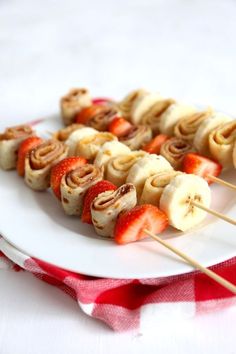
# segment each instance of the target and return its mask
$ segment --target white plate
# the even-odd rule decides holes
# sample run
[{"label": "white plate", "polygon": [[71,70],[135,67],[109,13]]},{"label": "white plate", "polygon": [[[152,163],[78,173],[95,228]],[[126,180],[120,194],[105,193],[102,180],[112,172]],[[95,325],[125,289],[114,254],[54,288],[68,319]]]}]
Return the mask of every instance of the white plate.
[{"label": "white plate", "polygon": [[[119,246],[112,242],[97,238],[92,226],[83,224],[79,218],[66,216],[63,211],[60,204],[49,191],[45,192],[34,192],[25,185],[23,179],[18,176],[15,171],[8,172],[0,171],[0,193],[1,197],[0,210],[0,232],[9,242],[27,254],[69,270],[95,276],[118,278],[143,278],[160,277],[179,274],[192,271],[192,268],[154,241],[150,240]],[[209,215],[202,224],[194,230],[184,234],[170,228],[162,236],[171,243],[197,260],[205,266],[209,266],[223,261],[236,255],[236,234],[234,226]],[[213,197],[212,208],[236,218],[236,192],[214,184],[211,188]],[[37,126],[37,131],[53,131],[59,127],[59,118],[55,119],[49,119]],[[229,181],[235,182],[235,170],[221,176]]]}]

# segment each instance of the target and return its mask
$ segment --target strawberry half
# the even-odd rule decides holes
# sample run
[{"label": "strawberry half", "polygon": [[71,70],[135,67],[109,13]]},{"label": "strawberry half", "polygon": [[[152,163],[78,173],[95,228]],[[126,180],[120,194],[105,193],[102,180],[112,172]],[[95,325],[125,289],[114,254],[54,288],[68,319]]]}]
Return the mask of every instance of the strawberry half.
[{"label": "strawberry half", "polygon": [[144,205],[139,205],[128,211],[120,215],[117,220],[114,232],[114,238],[117,244],[125,244],[131,242],[137,241],[149,237],[144,231],[145,228],[156,234],[160,233],[165,230],[168,225],[168,219],[165,213],[155,206],[148,204],[142,204]]},{"label": "strawberry half", "polygon": [[151,154],[160,154],[161,145],[166,142],[169,138],[167,135],[163,134],[159,134],[144,146],[142,147],[142,151],[143,150]]},{"label": "strawberry half", "polygon": [[83,109],[76,115],[75,119],[75,123],[84,124],[86,125],[87,123],[91,118],[99,113],[104,109],[104,105],[103,105],[95,104],[97,105],[92,105]]},{"label": "strawberry half", "polygon": [[115,185],[110,182],[106,180],[102,180],[97,183],[89,188],[85,195],[83,205],[83,209],[81,218],[82,222],[90,224],[92,224],[92,222],[90,206],[94,199],[101,193],[111,190],[116,190],[117,188]]},{"label": "strawberry half", "polygon": [[212,182],[210,178],[208,178],[208,175],[216,177],[220,174],[222,170],[222,166],[217,162],[215,161],[200,155],[196,153],[189,153],[184,156],[182,167],[183,172],[190,174],[194,174],[199,176],[205,179],[210,185]]},{"label": "strawberry half", "polygon": [[19,175],[23,177],[25,173],[25,159],[28,152],[43,142],[43,138],[42,140],[41,138],[36,136],[33,136],[26,139],[21,143],[18,151],[17,164],[17,171]]},{"label": "strawberry half", "polygon": [[53,167],[51,171],[50,181],[50,185],[56,197],[60,200],[61,198],[60,186],[62,177],[67,173],[87,163],[86,159],[82,157],[69,157],[62,160],[54,166]]},{"label": "strawberry half", "polygon": [[121,117],[115,117],[110,123],[108,127],[109,132],[110,132],[116,136],[118,137],[122,137],[128,134],[131,129],[133,126],[130,122],[125,119]]}]

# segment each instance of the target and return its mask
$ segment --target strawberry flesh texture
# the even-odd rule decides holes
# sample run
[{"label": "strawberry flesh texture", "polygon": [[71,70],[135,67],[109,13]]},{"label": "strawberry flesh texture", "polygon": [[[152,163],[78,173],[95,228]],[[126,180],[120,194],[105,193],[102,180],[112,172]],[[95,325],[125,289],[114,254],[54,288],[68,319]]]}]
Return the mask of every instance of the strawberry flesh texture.
[{"label": "strawberry flesh texture", "polygon": [[142,151],[143,150],[151,154],[160,154],[160,151],[162,144],[166,142],[169,138],[167,135],[164,134],[160,134],[155,137],[149,142],[144,146],[142,147]]},{"label": "strawberry flesh texture", "polygon": [[130,122],[125,119],[121,117],[115,117],[111,122],[108,127],[109,132],[110,132],[119,138],[120,137],[122,137],[128,134],[132,128],[133,126]]},{"label": "strawberry flesh texture", "polygon": [[31,150],[42,143],[43,141],[43,139],[39,137],[35,136],[33,136],[24,140],[21,144],[18,151],[17,166],[17,171],[19,175],[23,177],[25,173],[25,159],[27,155],[30,151]]}]

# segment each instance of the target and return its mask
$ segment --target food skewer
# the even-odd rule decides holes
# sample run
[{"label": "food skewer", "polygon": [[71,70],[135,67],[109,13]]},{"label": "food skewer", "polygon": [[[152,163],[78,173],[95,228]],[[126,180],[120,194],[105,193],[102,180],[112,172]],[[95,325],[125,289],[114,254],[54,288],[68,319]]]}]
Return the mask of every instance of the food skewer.
[{"label": "food skewer", "polygon": [[230,282],[220,276],[211,270],[203,266],[186,254],[173,246],[169,243],[165,241],[158,236],[146,229],[144,229],[144,232],[168,249],[183,259],[188,263],[195,268],[200,270],[205,274],[230,291],[234,294],[236,294],[236,286]]},{"label": "food skewer", "polygon": [[207,175],[207,178],[211,180],[211,181],[219,184],[228,188],[232,189],[236,191],[236,185],[233,184],[217,177],[211,175]]}]

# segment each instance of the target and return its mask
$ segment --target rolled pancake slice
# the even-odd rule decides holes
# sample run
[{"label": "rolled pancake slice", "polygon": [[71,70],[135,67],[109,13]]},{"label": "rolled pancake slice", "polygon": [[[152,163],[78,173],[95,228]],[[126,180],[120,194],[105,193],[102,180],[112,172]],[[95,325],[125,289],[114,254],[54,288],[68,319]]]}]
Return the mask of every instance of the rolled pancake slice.
[{"label": "rolled pancake slice", "polygon": [[68,153],[68,147],[63,143],[56,140],[51,139],[39,145],[34,149],[30,151],[29,155],[25,158],[25,181],[28,186],[33,189],[39,191],[47,189],[50,185],[50,176],[51,168],[56,164],[63,159],[67,157]]},{"label": "rolled pancake slice", "polygon": [[163,143],[160,150],[160,154],[166,158],[172,166],[173,168],[177,170],[181,168],[182,162],[185,154],[196,151],[194,147],[190,144],[188,142],[176,137],[174,137],[167,140],[167,141]]},{"label": "rolled pancake slice", "polygon": [[95,157],[94,164],[99,167],[104,166],[105,168],[107,164],[112,157],[123,154],[127,154],[131,152],[130,151],[129,147],[119,141],[113,140],[114,141],[107,142],[102,145],[99,150]]},{"label": "rolled pancake slice", "polygon": [[88,90],[84,88],[77,88],[70,90],[68,94],[65,96],[61,98],[60,103],[61,113],[63,121],[65,125],[69,125],[73,123],[76,115],[78,113],[84,108],[89,106],[92,105],[92,102],[90,94]]},{"label": "rolled pancake slice", "polygon": [[160,131],[160,118],[162,114],[166,111],[171,104],[175,103],[176,102],[172,99],[161,99],[157,100],[155,104],[145,113],[142,116],[140,124],[147,125],[151,127],[153,134],[158,134]]},{"label": "rolled pancake slice", "polygon": [[69,156],[72,156],[76,154],[77,145],[80,140],[86,137],[94,135],[99,132],[98,131],[90,127],[84,127],[77,129],[69,135],[68,139],[64,142],[69,146]]},{"label": "rolled pancake slice", "polygon": [[196,108],[194,106],[181,103],[174,103],[169,106],[161,116],[160,119],[160,127],[159,125],[160,132],[169,136],[175,135],[174,134],[174,128],[178,121],[186,116],[195,112],[196,112]]},{"label": "rolled pancake slice", "polygon": [[154,205],[159,206],[159,204],[160,198],[164,189],[167,184],[169,184],[172,179],[173,178],[179,174],[181,174],[181,172],[172,170],[168,171],[164,171],[149,177],[146,181],[144,185],[143,191],[140,200],[140,204],[150,204]]},{"label": "rolled pancake slice", "polygon": [[87,124],[89,126],[99,131],[104,131],[108,130],[108,126],[111,121],[117,116],[118,116],[118,109],[115,108],[115,107],[103,106],[100,111],[95,113],[89,120]]},{"label": "rolled pancake slice", "polygon": [[200,112],[198,112],[189,115],[177,122],[177,123],[174,129],[174,135],[179,138],[184,140],[192,144],[194,140],[196,132],[202,123],[211,116],[212,116],[213,112],[210,108],[208,110]]},{"label": "rolled pancake slice", "polygon": [[210,117],[203,121],[196,132],[193,142],[194,147],[202,154],[208,156],[210,155],[209,146],[209,136],[212,131],[221,125],[231,121],[233,120],[233,118],[223,113],[217,112]]},{"label": "rolled pancake slice", "polygon": [[143,97],[149,93],[145,90],[143,89],[139,89],[131,92],[120,102],[119,102],[117,106],[121,113],[124,118],[129,119],[131,118],[131,112],[132,108],[135,103],[139,98]]},{"label": "rolled pancake slice", "polygon": [[209,136],[209,146],[210,152],[213,158],[217,160],[224,168],[228,168],[233,167],[233,151],[234,145],[236,138],[236,121],[232,121],[224,124],[218,127],[211,132]]},{"label": "rolled pancake slice", "polygon": [[137,193],[138,199],[139,200],[141,196],[146,179],[151,176],[160,172],[173,170],[173,169],[169,162],[162,156],[154,154],[149,154],[140,159],[133,165],[129,171],[126,181],[127,183],[131,183],[135,185]]},{"label": "rolled pancake slice", "polygon": [[76,151],[76,155],[84,157],[89,160],[93,160],[101,147],[101,146],[107,142],[116,141],[118,140],[117,137],[110,133],[106,132],[99,132],[99,133],[86,137],[80,140],[77,145]]},{"label": "rolled pancake slice", "polygon": [[32,136],[34,133],[32,129],[29,125],[17,125],[19,126],[15,126],[7,128],[1,135],[0,133],[0,167],[5,170],[8,170],[16,168],[17,158],[17,153],[21,142],[30,136]]},{"label": "rolled pancake slice", "polygon": [[61,182],[60,188],[61,192],[61,199],[62,205],[64,210],[67,215],[81,215],[82,211],[83,203],[83,199],[86,192],[90,187],[103,179],[103,167],[99,168],[91,164],[86,164],[81,166],[76,169],[71,171],[63,176]]},{"label": "rolled pancake slice", "polygon": [[148,94],[141,96],[137,99],[135,101],[132,107],[131,112],[131,119],[132,123],[136,125],[141,123],[142,118],[144,114],[150,110],[153,106],[155,104],[161,100],[162,98],[159,93],[148,93]]},{"label": "rolled pancake slice", "polygon": [[94,200],[91,205],[91,209],[92,221],[95,229],[98,235],[109,238],[112,238],[115,224],[117,218],[120,213],[132,209],[137,203],[136,191],[133,184],[128,183],[123,185],[114,191],[107,191],[99,194]]},{"label": "rolled pancake slice", "polygon": [[132,127],[128,134],[124,136],[119,139],[122,143],[126,145],[132,150],[136,150],[142,147],[143,146],[152,139],[152,131],[150,127],[148,126],[142,125],[139,125]]},{"label": "rolled pancake slice", "polygon": [[66,142],[66,141],[73,132],[79,129],[85,128],[85,125],[81,124],[74,123],[66,127],[55,132],[52,136],[52,138],[58,140],[62,142]]},{"label": "rolled pancake slice", "polygon": [[147,155],[147,153],[141,150],[139,151],[132,151],[131,153],[119,155],[109,160],[106,170],[106,177],[107,179],[118,187],[125,183],[126,179],[131,168],[137,161],[139,159]]}]

